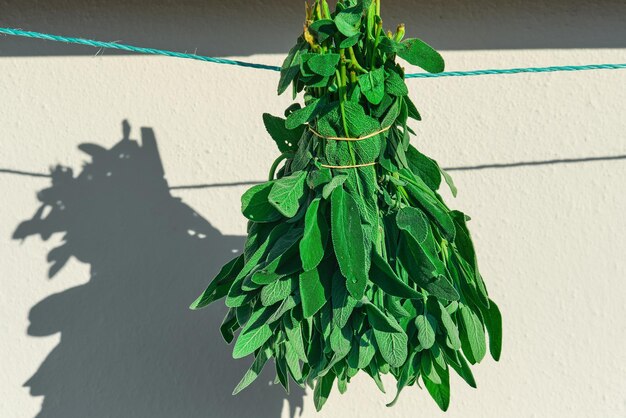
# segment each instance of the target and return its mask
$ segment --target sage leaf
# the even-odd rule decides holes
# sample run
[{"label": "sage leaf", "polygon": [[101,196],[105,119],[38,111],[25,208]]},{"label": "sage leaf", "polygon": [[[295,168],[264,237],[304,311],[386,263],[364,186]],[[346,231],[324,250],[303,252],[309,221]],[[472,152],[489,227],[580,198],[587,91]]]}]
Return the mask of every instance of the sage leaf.
[{"label": "sage leaf", "polygon": [[317,54],[311,57],[307,62],[308,67],[315,73],[324,76],[331,76],[335,74],[337,62],[338,63],[341,55],[332,53],[330,54]]},{"label": "sage leaf", "polygon": [[303,38],[299,38],[297,44],[290,50],[281,67],[280,80],[278,86],[278,94],[281,95],[289,86],[299,72],[300,54],[305,50],[306,44]]},{"label": "sage leaf", "polygon": [[418,339],[421,346],[425,349],[430,349],[435,342],[435,336],[437,324],[435,318],[428,314],[423,315],[418,315],[415,320],[415,324],[417,328],[418,332]]},{"label": "sage leaf", "polygon": [[384,258],[374,251],[372,254],[372,263],[369,275],[370,280],[388,294],[403,298],[414,299],[422,299],[423,295],[412,288],[401,280],[392,269]]},{"label": "sage leaf", "polygon": [[252,365],[235,388],[232,394],[235,395],[237,394],[246,388],[257,379],[271,355],[271,351],[269,348],[260,350],[256,357]]},{"label": "sage leaf", "polygon": [[450,398],[450,394],[449,371],[444,369],[441,374],[441,383],[435,383],[426,377],[423,377],[425,387],[431,396],[435,401],[441,410],[445,412],[449,408]]},{"label": "sage leaf", "polygon": [[461,329],[461,337],[463,353],[464,353],[471,364],[479,363],[484,357],[486,353],[486,348],[485,333],[481,322],[476,313],[472,311],[467,305],[460,305]]},{"label": "sage leaf", "polygon": [[278,148],[281,153],[294,152],[296,151],[298,142],[304,132],[304,126],[301,126],[294,129],[287,129],[285,125],[286,120],[282,118],[274,116],[265,112],[263,115],[263,121],[267,131],[275,142]]},{"label": "sage leaf", "polygon": [[310,203],[305,216],[304,234],[300,242],[299,247],[300,257],[302,261],[302,268],[306,271],[312,270],[318,266],[325,254],[325,249],[328,237],[328,226],[323,212],[320,208],[320,198],[316,198]]},{"label": "sage leaf", "polygon": [[356,300],[360,300],[363,296],[367,281],[367,273],[369,269],[365,251],[363,233],[358,216],[353,216],[358,212],[358,208],[352,197],[341,188],[337,188],[332,192],[331,205],[331,232],[333,245],[340,270],[347,280],[347,289]]},{"label": "sage leaf", "polygon": [[254,311],[246,326],[242,330],[237,339],[233,351],[233,358],[237,359],[242,358],[252,353],[263,345],[272,335],[272,331],[267,321],[272,313],[267,307],[263,307]]},{"label": "sage leaf", "polygon": [[274,185],[274,182],[267,182],[254,186],[244,193],[241,199],[241,210],[245,217],[255,222],[275,222],[281,218],[281,214],[269,201],[269,195],[271,190]]},{"label": "sage leaf", "polygon": [[332,283],[332,291],[331,295],[333,314],[333,326],[337,328],[343,328],[347,323],[358,301],[350,295],[346,287],[346,279],[338,272],[333,276]]},{"label": "sage leaf", "polygon": [[303,312],[305,318],[311,317],[322,308],[329,298],[330,294],[330,278],[324,270],[320,272],[319,267],[316,269],[304,272],[300,274],[299,286]]},{"label": "sage leaf", "polygon": [[489,346],[491,355],[494,360],[499,361],[502,348],[502,319],[500,311],[498,307],[493,300],[489,300],[489,308],[483,309],[481,310],[489,337]]},{"label": "sage leaf", "polygon": [[430,73],[439,73],[444,71],[445,67],[444,61],[440,54],[429,45],[420,39],[408,39],[402,42],[402,47],[398,52],[398,56],[404,59],[411,64],[418,66]]},{"label": "sage leaf", "polygon": [[301,202],[304,197],[306,174],[305,172],[300,172],[296,174],[276,180],[269,193],[268,197],[270,204],[276,208],[281,214],[289,218],[295,216],[300,206]]}]

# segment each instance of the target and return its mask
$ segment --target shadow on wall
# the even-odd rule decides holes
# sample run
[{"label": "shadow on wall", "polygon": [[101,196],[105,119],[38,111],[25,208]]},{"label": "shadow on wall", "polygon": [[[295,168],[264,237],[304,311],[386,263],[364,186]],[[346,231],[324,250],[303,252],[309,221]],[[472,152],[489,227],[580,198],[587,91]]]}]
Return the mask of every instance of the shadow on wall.
[{"label": "shadow on wall", "polygon": [[39,417],[164,417],[216,417],[280,417],[286,400],[292,417],[302,408],[303,391],[296,387],[288,397],[279,385],[267,387],[274,376],[268,367],[257,383],[234,398],[231,393],[249,365],[247,361],[232,360],[230,347],[221,338],[219,326],[225,310],[219,303],[199,312],[191,312],[188,307],[220,267],[243,247],[244,237],[223,235],[190,207],[170,195],[152,129],[142,128],[142,145],[128,137],[130,129],[125,121],[123,139],[109,150],[93,144],[84,144],[78,147],[93,159],[76,178],[68,168],[57,167],[52,174],[52,186],[38,193],[42,205],[33,218],[20,224],[14,235],[15,240],[38,234],[45,240],[57,232],[65,234],[63,244],[48,253],[51,279],[72,256],[91,266],[91,277],[88,283],[48,297],[30,309],[28,335],[45,336],[61,332],[60,342],[26,384],[34,396],[45,396]]},{"label": "shadow on wall", "polygon": [[[266,53],[285,54],[301,32],[304,15],[303,1],[285,0],[253,1],[241,0],[50,0],[3,1],[0,25],[56,34],[135,44],[143,46],[217,56],[237,56]],[[382,4],[386,27],[392,29],[399,23],[406,23],[408,36],[418,36],[442,50],[561,48],[620,48],[626,46],[626,2],[622,0],[473,0],[383,0]],[[98,51],[94,48],[24,39],[1,37],[0,42],[0,56],[77,55],[93,55]],[[114,55],[114,51],[106,51],[105,55]]]}]

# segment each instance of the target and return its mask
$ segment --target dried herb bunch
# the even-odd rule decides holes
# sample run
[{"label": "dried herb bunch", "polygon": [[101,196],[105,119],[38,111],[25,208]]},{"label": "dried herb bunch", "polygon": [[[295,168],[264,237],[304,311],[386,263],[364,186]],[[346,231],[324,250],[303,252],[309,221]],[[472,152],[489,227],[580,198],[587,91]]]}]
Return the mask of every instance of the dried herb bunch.
[{"label": "dried herb bunch", "polygon": [[468,363],[479,363],[486,354],[486,331],[492,357],[498,361],[501,349],[501,316],[495,303],[490,300],[476,263],[476,255],[466,224],[468,216],[448,208],[437,192],[443,178],[456,194],[451,178],[434,162],[411,145],[408,119],[422,119],[408,95],[403,68],[395,62],[398,57],[429,72],[442,72],[445,62],[435,50],[419,39],[404,39],[403,24],[393,33],[383,31],[379,0],[340,0],[333,13],[325,0],[307,5],[304,32],[283,63],[278,91],[280,95],[292,85],[293,97],[304,91],[304,108],[297,103],[287,108],[284,118],[263,114],[266,127],[282,154],[271,167],[269,181],[249,189],[242,197],[242,213],[250,221],[244,253],[227,264],[192,306],[195,310],[224,297],[229,310],[220,330],[229,344],[241,327],[232,352],[235,359],[254,354],[254,362],[233,393],[239,392],[255,380],[268,360],[274,359],[278,381],[288,390],[290,376],[299,386],[312,385],[317,410],[323,406],[336,379],[339,392],[344,393],[351,378],[363,369],[384,392],[380,374],[392,374],[397,381],[397,392],[421,381],[443,411],[450,405],[449,371],[453,368],[471,387],[476,385]]}]

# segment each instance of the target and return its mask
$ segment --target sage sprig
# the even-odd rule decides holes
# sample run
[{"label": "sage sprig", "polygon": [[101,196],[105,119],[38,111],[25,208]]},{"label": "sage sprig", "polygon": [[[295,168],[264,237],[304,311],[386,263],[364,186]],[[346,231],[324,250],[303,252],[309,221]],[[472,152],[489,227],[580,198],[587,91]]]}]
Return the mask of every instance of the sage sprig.
[{"label": "sage sprig", "polygon": [[380,13],[380,0],[340,0],[332,13],[324,0],[307,5],[304,31],[283,63],[278,89],[279,95],[291,87],[294,99],[304,92],[304,107],[295,102],[281,117],[264,114],[263,121],[281,154],[271,168],[269,181],[249,189],[242,197],[242,212],[249,221],[247,241],[242,255],[227,263],[191,307],[196,310],[224,297],[229,310],[220,330],[229,344],[238,330],[232,357],[255,356],[251,367],[234,391],[239,392],[254,381],[270,358],[274,360],[278,382],[288,391],[290,379],[298,385],[313,387],[316,409],[322,408],[336,380],[340,393],[346,392],[349,380],[363,369],[383,391],[380,374],[391,374],[397,380],[397,393],[420,380],[442,410],[448,409],[450,396],[450,368],[474,388],[476,384],[469,365],[480,362],[487,352],[486,334],[492,358],[499,360],[501,349],[501,317],[497,305],[490,299],[478,268],[465,214],[449,209],[437,192],[443,179],[456,194],[451,178],[432,160],[411,146],[408,119],[422,120],[408,93],[403,69],[396,61],[396,57],[430,72],[444,71],[444,60],[434,49],[419,39],[405,39],[404,25],[385,34]]}]

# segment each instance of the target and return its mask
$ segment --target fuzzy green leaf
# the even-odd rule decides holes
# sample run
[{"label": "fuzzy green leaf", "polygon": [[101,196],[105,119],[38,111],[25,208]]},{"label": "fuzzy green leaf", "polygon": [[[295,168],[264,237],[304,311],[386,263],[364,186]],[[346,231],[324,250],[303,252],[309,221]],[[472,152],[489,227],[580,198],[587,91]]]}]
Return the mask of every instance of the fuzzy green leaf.
[{"label": "fuzzy green leaf", "polygon": [[267,322],[272,312],[267,307],[263,307],[254,311],[246,325],[242,330],[238,337],[233,350],[233,358],[237,359],[242,358],[252,353],[259,348],[273,335],[272,330]]},{"label": "fuzzy green leaf", "polygon": [[212,281],[204,292],[190,305],[190,309],[200,309],[207,306],[214,301],[226,296],[233,281],[243,266],[244,262],[244,256],[240,255],[224,265],[216,277]]},{"label": "fuzzy green leaf", "polygon": [[461,337],[463,352],[466,356],[471,364],[479,363],[484,357],[486,353],[486,340],[483,326],[477,314],[465,305],[460,305],[461,331]]},{"label": "fuzzy green leaf", "polygon": [[304,132],[304,126],[300,126],[294,129],[286,129],[285,124],[286,120],[282,118],[274,116],[268,113],[263,113],[263,121],[267,131],[275,142],[281,153],[296,151],[298,142]]},{"label": "fuzzy green leaf", "polygon": [[401,298],[414,299],[422,299],[423,295],[412,288],[401,280],[392,269],[384,258],[374,251],[372,254],[372,263],[369,275],[370,280],[379,287],[387,294],[396,296]]},{"label": "fuzzy green leaf", "polygon": [[290,295],[297,285],[298,281],[291,277],[284,277],[263,287],[260,294],[261,302],[263,306],[270,306],[284,300]]},{"label": "fuzzy green leaf", "polygon": [[440,372],[441,383],[435,383],[429,379],[427,377],[423,376],[424,383],[428,391],[431,396],[435,401],[442,411],[447,411],[450,401],[450,393],[449,370],[447,369]]},{"label": "fuzzy green leaf", "polygon": [[346,286],[346,279],[342,276],[340,272],[336,272],[332,280],[332,291],[331,295],[332,299],[333,317],[333,327],[343,328],[347,323],[353,310],[357,304],[357,300],[352,297],[348,292]]},{"label": "fuzzy green leaf", "polygon": [[319,267],[313,270],[301,273],[299,283],[303,314],[305,318],[311,317],[322,308],[330,297],[330,277],[326,271],[320,271]]},{"label": "fuzzy green leaf", "polygon": [[339,12],[336,16],[334,20],[336,25],[338,29],[343,35],[347,37],[351,37],[356,35],[360,33],[358,27],[361,19],[363,8],[362,10],[362,5],[356,5],[356,6],[347,8]]},{"label": "fuzzy green leaf", "polygon": [[484,318],[485,324],[489,337],[489,346],[491,355],[494,360],[499,361],[502,348],[502,319],[500,311],[497,305],[491,300],[489,300],[489,308],[485,308],[481,310]]},{"label": "fuzzy green leaf", "polygon": [[305,216],[305,225],[304,234],[299,245],[299,251],[302,262],[302,267],[306,272],[317,267],[325,255],[325,251],[328,235],[328,226],[323,212],[320,208],[320,198],[316,198],[310,203]]},{"label": "fuzzy green leaf", "polygon": [[295,216],[300,206],[302,200],[305,196],[305,188],[306,172],[300,171],[289,176],[276,180],[269,193],[268,198],[271,205],[283,215],[289,218]]},{"label": "fuzzy green leaf", "polygon": [[268,360],[272,356],[272,352],[269,348],[260,350],[255,359],[252,365],[235,388],[232,394],[235,395],[237,394],[246,388],[258,378]]},{"label": "fuzzy green leaf", "polygon": [[429,45],[419,39],[408,39],[402,42],[402,47],[399,50],[397,55],[404,59],[411,64],[418,66],[430,73],[439,73],[444,71],[445,67],[444,61],[441,55]]},{"label": "fuzzy green leaf", "polygon": [[320,411],[327,400],[332,388],[335,377],[335,373],[329,373],[323,376],[322,376],[317,379],[314,391],[314,403],[315,407],[318,412]]},{"label": "fuzzy green leaf", "polygon": [[437,324],[435,318],[429,314],[424,315],[418,315],[415,320],[415,324],[417,328],[418,332],[418,339],[421,346],[425,349],[430,349],[435,342],[435,335]]},{"label": "fuzzy green leaf", "polygon": [[385,94],[385,73],[383,68],[379,68],[358,77],[358,81],[361,88],[362,92],[370,103],[377,105],[381,102]]},{"label": "fuzzy green leaf", "polygon": [[278,86],[278,94],[281,95],[289,86],[298,74],[300,69],[300,54],[307,49],[308,45],[301,36],[297,43],[289,52],[282,65],[280,79]]},{"label": "fuzzy green leaf", "polygon": [[250,220],[256,222],[274,222],[282,218],[280,213],[269,201],[269,195],[275,182],[271,181],[254,186],[244,193],[241,199],[241,209],[244,216]]},{"label": "fuzzy green leaf", "polygon": [[331,232],[333,245],[339,267],[343,275],[347,280],[347,289],[356,300],[360,300],[363,296],[367,282],[367,273],[369,269],[369,257],[366,257],[363,234],[359,217],[354,215],[358,213],[358,208],[353,198],[340,187],[334,190],[331,197]]},{"label": "fuzzy green leaf", "polygon": [[338,64],[340,59],[340,55],[335,53],[331,53],[329,54],[317,54],[313,56],[307,60],[307,64],[311,71],[319,75],[327,77],[334,75]]}]

